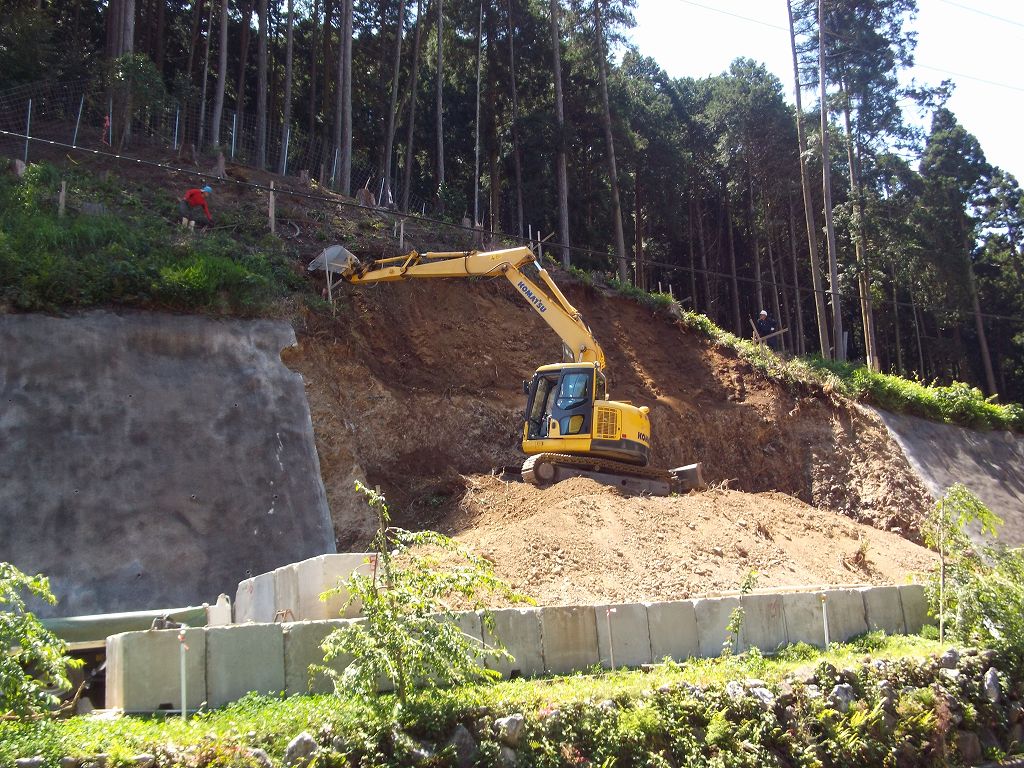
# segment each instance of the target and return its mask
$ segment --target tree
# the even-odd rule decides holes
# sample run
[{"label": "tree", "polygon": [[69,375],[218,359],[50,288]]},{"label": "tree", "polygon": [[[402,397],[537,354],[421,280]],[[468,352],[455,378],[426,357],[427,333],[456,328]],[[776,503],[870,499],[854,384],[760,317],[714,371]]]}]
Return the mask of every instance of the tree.
[{"label": "tree", "polygon": [[438,209],[443,213],[445,176],[444,149],[443,91],[444,87],[443,40],[443,0],[437,0],[437,16],[436,39],[437,52],[436,67],[436,106],[435,110],[436,140],[436,185]]},{"label": "tree", "polygon": [[292,101],[294,22],[294,0],[288,0],[286,43],[285,83],[283,102],[283,117],[282,124],[283,128],[282,145],[279,173],[285,174],[287,166],[287,146],[289,142],[291,127]]},{"label": "tree", "polygon": [[830,281],[830,294],[832,303],[834,352],[834,360],[846,361],[846,355],[839,287],[838,256],[832,206],[831,167],[829,131],[830,125],[825,76],[826,61],[824,0],[818,0],[819,22],[819,69],[821,132],[821,143],[824,208],[826,227],[826,237],[829,259]]},{"label": "tree", "polygon": [[0,562],[0,649],[4,649],[0,656],[0,721],[9,717],[33,717],[49,711],[60,701],[52,692],[70,689],[67,669],[82,665],[80,661],[68,659],[67,645],[43,626],[36,616],[26,608],[26,594],[50,604],[56,603],[47,579],[43,575],[28,576],[10,563]]},{"label": "tree", "polygon": [[[391,526],[389,509],[383,496],[357,482],[356,487],[377,514],[378,528],[370,547],[374,555],[374,575],[354,574],[342,588],[348,599],[342,612],[354,603],[360,606],[364,619],[333,631],[323,642],[326,663],[345,655],[354,659],[340,674],[328,667],[321,670],[334,680],[337,692],[356,690],[375,699],[381,679],[394,683],[399,707],[406,705],[413,685],[435,687],[499,679],[499,673],[482,665],[485,660],[511,658],[500,645],[485,646],[459,628],[454,606],[461,602],[467,610],[483,609],[487,597],[496,596],[511,602],[529,602],[496,577],[489,562],[465,549],[448,537],[433,531],[414,532]],[[485,612],[482,619],[490,637],[494,636],[494,620]]]},{"label": "tree", "polygon": [[267,104],[268,82],[268,0],[256,0],[258,19],[257,89],[257,104],[256,125],[257,153],[256,162],[259,168],[266,167],[267,149]]},{"label": "tree", "polygon": [[228,69],[227,65],[228,59],[228,32],[229,0],[222,0],[219,36],[217,81],[212,119],[212,143],[215,148],[220,147],[220,131],[223,113],[225,90]]},{"label": "tree", "polygon": [[422,0],[417,0],[416,20],[412,58],[412,69],[410,77],[410,92],[404,168],[401,205],[399,209],[403,212],[408,212],[414,154],[413,149],[415,130],[416,106],[421,36],[424,23]]},{"label": "tree", "polygon": [[566,129],[563,100],[561,62],[561,36],[559,30],[559,0],[549,0],[549,16],[551,35],[552,57],[552,72],[554,84],[554,102],[556,125],[556,177],[558,208],[558,224],[562,266],[568,268],[570,261],[570,246],[568,200],[568,186],[566,152]]}]

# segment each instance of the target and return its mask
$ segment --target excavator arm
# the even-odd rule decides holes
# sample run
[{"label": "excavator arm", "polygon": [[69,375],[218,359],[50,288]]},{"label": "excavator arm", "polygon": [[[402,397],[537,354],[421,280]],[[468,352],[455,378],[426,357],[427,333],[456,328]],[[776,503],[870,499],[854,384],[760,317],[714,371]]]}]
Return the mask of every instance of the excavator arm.
[{"label": "excavator arm", "polygon": [[[605,364],[604,353],[578,311],[568,300],[528,247],[485,252],[431,252],[420,254],[414,251],[402,256],[379,259],[365,265],[351,255],[339,271],[342,279],[354,284],[362,284],[416,279],[486,277],[504,276],[545,322],[558,334],[570,359],[565,362],[591,362],[602,368]],[[525,274],[522,268],[532,263],[536,267],[540,285]]]}]

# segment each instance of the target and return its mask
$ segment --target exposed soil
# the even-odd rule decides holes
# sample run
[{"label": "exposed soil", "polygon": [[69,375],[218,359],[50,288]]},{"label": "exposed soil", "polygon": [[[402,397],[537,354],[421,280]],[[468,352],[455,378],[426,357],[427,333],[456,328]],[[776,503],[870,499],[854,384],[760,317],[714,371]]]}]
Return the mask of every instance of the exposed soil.
[{"label": "exposed soil", "polygon": [[621,497],[616,490],[579,477],[545,489],[485,476],[468,479],[469,486],[459,514],[449,517],[450,532],[476,552],[493,560],[497,574],[541,604],[577,604],[678,599],[736,589],[750,571],[757,571],[757,587],[864,583],[889,584],[902,582],[907,574],[931,569],[935,555],[891,532],[879,531],[830,512],[817,509],[780,493],[750,494],[722,489],[668,498]]},{"label": "exposed soil", "polygon": [[[502,280],[414,282],[345,289],[335,319],[310,315],[299,330],[299,347],[284,352],[286,362],[305,377],[324,480],[341,549],[365,545],[373,523],[352,485],[357,478],[384,490],[399,524],[455,531],[461,540],[486,550],[504,575],[546,603],[601,599],[661,599],[734,587],[750,569],[761,571],[763,585],[839,582],[892,582],[928,565],[928,553],[896,535],[858,526],[853,520],[913,538],[929,497],[877,417],[853,403],[821,394],[793,394],[767,381],[731,353],[721,351],[637,303],[575,283],[561,273],[555,276],[591,325],[607,354],[611,397],[651,407],[654,464],[668,468],[701,460],[715,491],[667,499],[629,498],[585,480],[573,480],[545,491],[488,477],[491,468],[520,464],[522,383],[538,365],[560,359],[558,339]],[[869,541],[866,565],[844,565],[865,535]]]}]

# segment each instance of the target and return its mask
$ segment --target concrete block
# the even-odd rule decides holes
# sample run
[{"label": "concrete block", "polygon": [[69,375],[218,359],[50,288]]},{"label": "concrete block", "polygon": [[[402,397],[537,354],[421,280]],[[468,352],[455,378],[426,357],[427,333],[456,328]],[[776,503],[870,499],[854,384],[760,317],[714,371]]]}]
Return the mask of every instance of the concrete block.
[{"label": "concrete block", "polygon": [[647,604],[647,611],[651,648],[652,661],[656,663],[667,657],[677,661],[682,661],[699,655],[698,633],[693,601],[685,601],[663,602]]},{"label": "concrete block", "polygon": [[268,572],[245,580],[239,583],[236,594],[235,607],[235,623],[272,623],[276,612],[275,587],[274,572]]},{"label": "concrete block", "polygon": [[482,619],[482,631],[485,644],[491,647],[501,645],[512,655],[512,660],[487,659],[485,663],[488,668],[496,670],[504,677],[535,676],[543,673],[545,668],[542,648],[540,610],[533,608],[506,608],[489,612],[494,626],[490,629]]},{"label": "concrete block", "polygon": [[929,614],[924,585],[902,585],[898,587],[906,631],[912,634],[919,633],[925,624],[932,624],[936,621]]},{"label": "concrete block", "polygon": [[341,610],[347,598],[347,593],[343,591],[326,601],[320,601],[320,594],[337,586],[357,571],[366,575],[373,575],[373,553],[344,553],[315,557],[294,564],[297,591],[294,615],[296,620],[305,620],[351,618],[359,615],[359,605],[352,605],[347,609],[344,617],[341,616]]},{"label": "concrete block", "polygon": [[240,625],[208,628],[206,634],[206,699],[209,707],[218,707],[238,699],[252,691],[264,694],[281,692],[285,687],[283,633],[280,624],[246,624]]},{"label": "concrete block", "polygon": [[[107,638],[106,708],[121,708],[127,712],[150,712],[163,709],[179,709],[181,700],[180,663],[181,644],[178,639],[179,631],[174,629],[131,632],[111,636]],[[186,659],[186,698],[188,709],[197,709],[206,698],[206,629],[196,628],[185,631]]]},{"label": "concrete block", "polygon": [[206,607],[207,621],[207,626],[212,626],[229,625],[233,623],[232,618],[232,605],[229,597],[225,594],[220,594],[215,604]]},{"label": "concrete block", "polygon": [[753,647],[767,653],[774,652],[789,642],[782,596],[777,594],[748,594],[740,596],[740,605],[745,610],[740,632],[740,647],[743,651]]},{"label": "concrete block", "polygon": [[898,588],[894,586],[870,587],[862,590],[865,607],[867,624],[869,631],[881,630],[888,634],[905,634],[906,628],[900,596]]},{"label": "concrete block", "polygon": [[[324,654],[321,645],[327,636],[336,629],[351,624],[352,620],[340,620],[287,623],[283,625],[283,643],[284,689],[288,695],[315,693],[330,693],[334,691],[333,683],[327,675],[321,672],[311,673],[309,669],[311,664],[324,665]],[[351,662],[351,656],[336,657],[327,666],[340,674]]]},{"label": "concrete block", "polygon": [[863,593],[856,589],[847,589],[843,590],[829,590],[825,591],[830,642],[842,642],[868,631]]},{"label": "concrete block", "polygon": [[824,647],[825,643],[823,620],[822,593],[818,592],[796,592],[783,595],[783,609],[789,644],[795,644],[801,642],[818,647]]},{"label": "concrete block", "polygon": [[274,614],[270,621],[279,622],[298,621],[304,618],[299,612],[298,585],[297,564],[290,564],[276,569],[272,572],[274,588]]},{"label": "concrete block", "polygon": [[698,652],[700,657],[709,658],[721,655],[727,635],[727,628],[732,612],[741,605],[738,597],[701,598],[694,601],[694,607],[698,639]]},{"label": "concrete block", "polygon": [[592,606],[562,606],[560,607],[545,607],[540,610],[541,622],[541,632],[544,666],[547,671],[558,674],[563,674],[586,669],[598,663],[599,659],[596,623],[596,617]]},{"label": "concrete block", "polygon": [[652,662],[652,655],[648,619],[646,606],[642,604],[620,604],[594,606],[597,629],[599,660],[605,668],[619,667],[638,667]]}]

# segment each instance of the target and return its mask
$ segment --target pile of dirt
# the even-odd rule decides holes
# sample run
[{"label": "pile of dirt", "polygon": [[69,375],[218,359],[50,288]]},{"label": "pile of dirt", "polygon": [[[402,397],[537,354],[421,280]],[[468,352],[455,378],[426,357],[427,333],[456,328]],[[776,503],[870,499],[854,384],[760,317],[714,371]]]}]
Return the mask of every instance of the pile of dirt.
[{"label": "pile of dirt", "polygon": [[736,589],[751,571],[756,571],[758,587],[863,583],[888,584],[904,582],[907,575],[932,569],[935,554],[898,536],[813,507],[779,493],[748,494],[724,489],[667,498],[623,497],[616,490],[579,477],[543,490],[523,483],[506,483],[490,475],[467,478],[468,488],[458,511],[449,517],[447,533],[493,562],[496,573],[517,589],[545,605],[681,599]]},{"label": "pile of dirt", "polygon": [[[340,547],[352,549],[368,541],[371,520],[352,486],[356,478],[380,487],[394,504],[397,520],[410,527],[438,527],[446,524],[466,486],[463,478],[521,462],[522,383],[540,365],[560,359],[559,340],[502,278],[493,280],[426,281],[345,288],[333,319],[310,313],[298,327],[299,346],[284,353],[286,363],[305,377],[325,485]],[[669,318],[618,295],[576,283],[563,273],[556,276],[605,349],[612,398],[650,406],[653,436],[652,463],[665,468],[703,461],[706,478],[713,484],[752,494],[771,491],[792,496],[815,507],[913,537],[929,498],[878,417],[850,402],[819,395],[795,395],[761,377],[747,363],[686,331]],[[764,505],[764,497],[727,496],[738,509],[745,497],[752,509]]]}]

